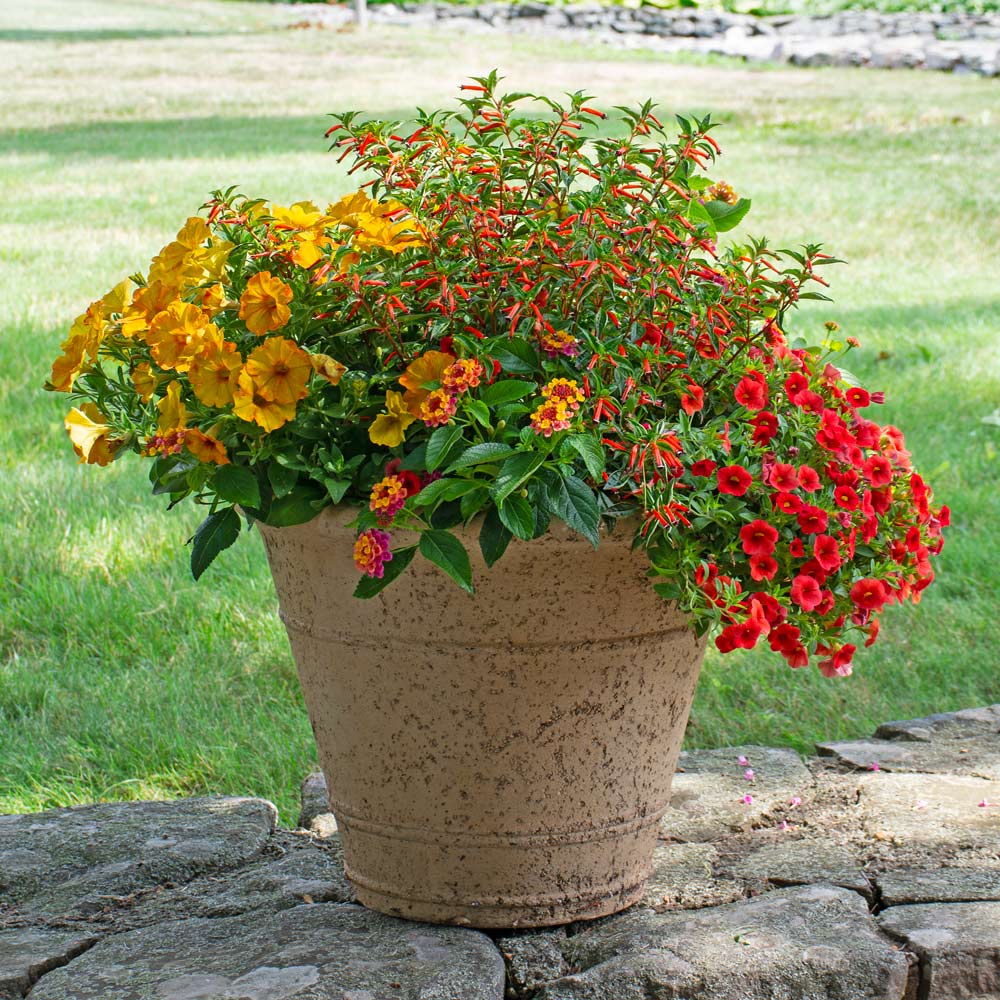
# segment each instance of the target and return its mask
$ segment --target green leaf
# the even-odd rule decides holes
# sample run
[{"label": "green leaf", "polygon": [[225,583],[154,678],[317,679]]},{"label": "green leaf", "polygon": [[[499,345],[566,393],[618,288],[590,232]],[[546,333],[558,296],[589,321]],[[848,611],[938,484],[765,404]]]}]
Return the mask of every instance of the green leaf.
[{"label": "green leaf", "polygon": [[480,487],[481,484],[469,479],[453,479],[443,478],[434,481],[425,486],[415,498],[415,505],[423,507],[430,507],[441,499],[448,500],[455,499]]},{"label": "green leaf", "polygon": [[498,381],[482,390],[479,395],[482,402],[491,407],[521,399],[534,391],[537,387],[536,383],[518,379]]},{"label": "green leaf", "polygon": [[230,503],[252,508],[259,508],[261,501],[259,485],[255,476],[249,469],[244,466],[230,464],[221,466],[216,470],[212,483],[219,496]]},{"label": "green leaf", "polygon": [[195,532],[191,557],[191,567],[193,578],[197,581],[207,568],[221,552],[233,544],[239,535],[241,527],[240,517],[232,506],[208,515]]},{"label": "green leaf", "polygon": [[468,554],[460,541],[448,531],[440,530],[430,530],[420,533],[419,550],[423,556],[442,569],[465,591],[473,594],[471,567]]},{"label": "green leaf", "polygon": [[576,451],[583,460],[588,472],[595,481],[600,482],[601,476],[605,468],[605,458],[603,450],[598,442],[588,434],[570,434],[564,440],[564,444]]},{"label": "green leaf", "polygon": [[722,232],[728,231],[736,227],[743,219],[751,208],[751,199],[740,198],[734,205],[730,205],[724,201],[716,200],[707,202],[704,207],[713,220],[717,231]]},{"label": "green leaf", "polygon": [[467,521],[480,511],[486,502],[489,496],[488,492],[485,488],[476,486],[477,488],[464,494],[461,498],[460,505],[460,512],[463,520]]},{"label": "green leaf", "polygon": [[492,493],[497,504],[501,504],[513,491],[517,489],[543,464],[545,456],[537,452],[522,452],[514,455],[505,460],[498,473]]},{"label": "green leaf", "polygon": [[323,482],[331,500],[334,504],[339,503],[351,485],[351,481],[348,480],[324,477]]},{"label": "green leaf", "polygon": [[425,461],[427,471],[434,471],[447,456],[457,441],[462,437],[463,428],[459,425],[453,424],[437,428],[431,436],[427,444]]},{"label": "green leaf", "polygon": [[357,598],[367,599],[375,596],[402,574],[412,561],[416,552],[416,546],[407,546],[393,551],[391,560],[385,563],[382,578],[365,576],[360,580],[352,595]]},{"label": "green leaf", "polygon": [[486,442],[471,446],[446,468],[448,473],[471,466],[502,460],[518,453],[513,449],[499,442]]},{"label": "green leaf", "polygon": [[523,540],[531,540],[534,536],[536,522],[534,511],[528,500],[518,495],[514,495],[507,498],[498,509],[499,518],[504,526],[516,537]]},{"label": "green leaf", "polygon": [[478,400],[473,399],[469,399],[464,404],[466,411],[470,413],[477,422],[487,429],[491,428],[490,412],[486,404]]},{"label": "green leaf", "polygon": [[491,567],[501,558],[513,537],[511,532],[501,521],[496,507],[491,506],[485,517],[479,536],[479,543],[482,554],[487,567]]},{"label": "green leaf", "polygon": [[275,500],[271,506],[266,519],[267,524],[278,527],[285,527],[307,522],[314,518],[326,501],[327,494],[325,489],[321,490],[314,485],[307,484],[296,488],[290,493]]},{"label": "green leaf", "polygon": [[558,514],[570,527],[587,537],[596,549],[599,540],[597,531],[600,517],[599,510],[593,490],[577,477],[571,475],[563,483],[562,499]]},{"label": "green leaf", "polygon": [[273,460],[268,466],[268,478],[275,496],[282,497],[290,493],[295,486],[298,478],[298,473],[294,470],[285,467]]},{"label": "green leaf", "polygon": [[426,459],[426,443],[421,443],[411,452],[404,457],[400,465],[401,470],[414,471],[425,471],[426,467],[425,463]]},{"label": "green leaf", "polygon": [[528,342],[520,338],[515,337],[496,342],[492,348],[492,354],[506,371],[517,374],[531,374],[535,372],[539,365],[537,353]]}]

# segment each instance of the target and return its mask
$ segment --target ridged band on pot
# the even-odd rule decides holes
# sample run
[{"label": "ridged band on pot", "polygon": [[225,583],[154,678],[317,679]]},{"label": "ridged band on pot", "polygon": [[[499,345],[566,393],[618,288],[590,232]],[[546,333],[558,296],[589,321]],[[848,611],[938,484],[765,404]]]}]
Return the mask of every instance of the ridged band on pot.
[{"label": "ridged band on pot", "polygon": [[[620,529],[594,547],[561,524],[531,543],[514,542],[492,571],[484,566],[477,543],[478,523],[456,530],[470,553],[477,594],[470,597],[419,555],[404,574],[376,598],[364,601],[351,597],[360,576],[352,560],[354,508],[328,508],[309,524],[279,529],[261,527],[343,844],[346,870],[361,902],[382,912],[413,919],[485,927],[544,926],[597,917],[622,909],[641,897],[691,704],[704,647],[682,614],[652,591],[644,555],[630,551],[631,531]],[[396,532],[396,545],[410,541]]]}]

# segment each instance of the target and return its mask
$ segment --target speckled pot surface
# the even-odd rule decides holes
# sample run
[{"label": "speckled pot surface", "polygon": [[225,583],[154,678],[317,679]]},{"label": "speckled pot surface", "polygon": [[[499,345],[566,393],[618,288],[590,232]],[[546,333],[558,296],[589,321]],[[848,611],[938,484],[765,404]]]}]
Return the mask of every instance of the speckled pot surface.
[{"label": "speckled pot surface", "polygon": [[477,543],[478,525],[458,530],[471,556],[476,595],[467,595],[421,556],[382,594],[366,602],[351,597],[359,578],[352,559],[354,532],[344,526],[357,511],[330,507],[308,524],[287,528],[261,528],[343,843],[346,871],[362,903],[385,913],[417,920],[485,927],[545,926],[598,917],[624,908],[641,898],[700,668],[703,646],[677,611],[651,590],[643,555],[630,553],[630,533],[621,529],[594,548],[562,525],[532,543],[514,542],[492,572],[484,566]]}]

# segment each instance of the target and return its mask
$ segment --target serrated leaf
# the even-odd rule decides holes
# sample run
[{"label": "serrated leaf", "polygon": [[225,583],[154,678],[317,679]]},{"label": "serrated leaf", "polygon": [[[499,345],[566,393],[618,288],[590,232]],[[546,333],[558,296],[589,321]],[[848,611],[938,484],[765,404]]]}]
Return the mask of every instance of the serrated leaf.
[{"label": "serrated leaf", "polygon": [[751,199],[740,198],[735,204],[731,205],[724,201],[718,200],[707,202],[704,207],[714,222],[716,230],[720,232],[728,231],[738,226],[751,208]]},{"label": "serrated leaf", "polygon": [[275,496],[282,497],[290,493],[295,486],[298,478],[298,473],[294,470],[285,467],[273,461],[268,466],[268,478]]},{"label": "serrated leaf", "polygon": [[447,456],[457,441],[461,438],[463,430],[461,426],[453,424],[437,428],[431,436],[427,444],[425,459],[427,471],[434,471]]},{"label": "serrated leaf", "polygon": [[500,381],[488,386],[479,393],[481,401],[488,406],[495,406],[521,399],[534,391],[537,387],[536,383],[517,379]]},{"label": "serrated leaf", "polygon": [[485,488],[476,486],[477,488],[463,495],[460,501],[460,512],[463,520],[467,521],[482,509],[488,498],[488,492]]},{"label": "serrated leaf", "polygon": [[525,541],[530,540],[534,537],[535,523],[535,515],[531,504],[524,498],[519,495],[514,495],[507,498],[498,508],[499,517],[503,525],[516,537]]},{"label": "serrated leaf", "polygon": [[446,530],[429,530],[421,533],[419,545],[419,550],[423,556],[446,572],[463,590],[473,594],[471,567],[468,554],[459,539]]},{"label": "serrated leaf", "polygon": [[605,457],[604,452],[599,443],[592,437],[586,434],[571,434],[564,439],[564,443],[576,451],[583,460],[588,472],[598,483],[605,468]]},{"label": "serrated leaf", "polygon": [[365,576],[360,580],[352,595],[357,598],[368,599],[378,594],[403,573],[412,561],[416,552],[416,546],[410,546],[393,551],[391,560],[384,563],[383,574],[382,578]]},{"label": "serrated leaf", "polygon": [[486,404],[481,401],[473,399],[469,399],[464,404],[467,412],[482,426],[487,429],[491,428],[490,411]]},{"label": "serrated leaf", "polygon": [[219,466],[213,477],[212,485],[221,498],[230,503],[255,509],[260,507],[261,501],[259,484],[254,474],[246,467],[233,464]]},{"label": "serrated leaf", "polygon": [[514,455],[505,460],[498,473],[492,492],[493,497],[498,504],[502,503],[512,492],[520,487],[544,462],[544,456],[536,452],[522,452]]},{"label": "serrated leaf", "polygon": [[528,342],[520,338],[514,337],[502,341],[495,344],[492,349],[492,354],[504,370],[516,374],[530,374],[535,372],[539,365],[537,353]]},{"label": "serrated leaf", "polygon": [[495,507],[491,506],[484,519],[479,538],[479,543],[482,554],[487,567],[492,567],[502,556],[506,550],[513,536],[509,529],[503,524]]},{"label": "serrated leaf", "polygon": [[563,483],[563,496],[559,516],[572,528],[586,537],[596,549],[599,540],[597,531],[600,517],[599,510],[594,493],[583,481],[574,476],[569,476]]},{"label": "serrated leaf", "polygon": [[266,523],[278,527],[287,527],[307,522],[315,517],[321,508],[325,504],[327,493],[314,485],[305,485],[296,488],[290,493],[274,500],[268,512]]},{"label": "serrated leaf", "polygon": [[446,500],[455,499],[481,486],[474,481],[466,479],[451,479],[443,478],[434,481],[425,486],[415,498],[415,505],[422,507],[431,506],[442,499]]},{"label": "serrated leaf", "polygon": [[424,471],[426,468],[426,442],[420,444],[411,452],[402,459],[400,466],[401,470],[412,471]]},{"label": "serrated leaf", "polygon": [[220,553],[234,543],[239,535],[241,527],[240,518],[233,507],[227,507],[208,516],[197,529],[194,536],[191,558],[191,567],[193,578],[197,580]]},{"label": "serrated leaf", "polygon": [[499,442],[484,442],[470,447],[447,467],[446,473],[450,473],[460,469],[489,462],[500,461],[518,453],[513,449]]}]

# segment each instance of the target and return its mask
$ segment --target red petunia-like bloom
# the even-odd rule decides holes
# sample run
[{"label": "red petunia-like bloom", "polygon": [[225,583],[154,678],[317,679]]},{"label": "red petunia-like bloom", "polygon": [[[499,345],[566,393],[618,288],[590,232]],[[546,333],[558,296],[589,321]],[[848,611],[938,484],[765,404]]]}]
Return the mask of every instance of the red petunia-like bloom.
[{"label": "red petunia-like bloom", "polygon": [[805,492],[815,492],[821,488],[821,481],[818,473],[811,466],[803,465],[798,469],[798,476],[799,484]]},{"label": "red petunia-like bloom", "polygon": [[799,371],[788,376],[784,384],[785,391],[790,401],[795,405],[799,405],[799,398],[804,392],[808,391],[809,385],[809,381],[807,377]]},{"label": "red petunia-like bloom", "polygon": [[687,387],[687,392],[682,395],[680,400],[682,409],[690,416],[702,409],[704,405],[704,389],[694,383],[689,383]]},{"label": "red petunia-like bloom", "polygon": [[852,408],[857,409],[867,407],[871,402],[871,396],[868,391],[860,387],[851,387],[845,391],[845,399]]},{"label": "red petunia-like bloom", "polygon": [[814,543],[814,558],[826,573],[835,573],[842,564],[838,542],[831,536],[824,534],[818,534]]},{"label": "red petunia-like bloom", "polygon": [[753,426],[752,439],[753,443],[761,447],[765,446],[778,432],[778,421],[776,415],[768,411],[762,411],[748,421]]},{"label": "red petunia-like bloom", "polygon": [[794,579],[790,591],[791,600],[808,613],[822,603],[823,597],[820,585],[813,577],[799,573]]},{"label": "red petunia-like bloom", "polygon": [[804,545],[802,539],[796,538],[789,543],[789,554],[794,558],[804,558],[805,554]]},{"label": "red petunia-like bloom", "polygon": [[740,536],[744,552],[750,556],[767,556],[773,553],[778,537],[778,531],[763,519],[757,519],[741,528]]},{"label": "red petunia-like bloom", "polygon": [[739,497],[745,495],[752,482],[752,476],[746,469],[739,465],[731,465],[718,469],[717,474],[717,481],[719,492]]},{"label": "red petunia-like bloom", "polygon": [[802,501],[797,497],[790,493],[777,493],[772,498],[772,505],[774,509],[786,514],[796,514],[802,509],[803,505]]},{"label": "red petunia-like bloom", "polygon": [[860,499],[856,491],[849,487],[843,485],[837,487],[834,493],[834,500],[837,505],[846,510],[851,511],[856,510],[860,503]]},{"label": "red petunia-like bloom", "polygon": [[734,395],[737,402],[751,411],[761,411],[767,404],[768,398],[767,383],[759,373],[751,373],[740,380],[735,390]]},{"label": "red petunia-like bloom", "polygon": [[776,463],[772,468],[768,478],[768,481],[772,487],[780,492],[790,493],[800,486],[795,467],[786,463]]},{"label": "red petunia-like bloom", "polygon": [[885,586],[881,580],[870,578],[864,578],[855,583],[850,592],[851,599],[856,607],[873,611],[881,611],[888,598]]},{"label": "red petunia-like bloom", "polygon": [[769,643],[772,650],[781,654],[792,668],[805,667],[808,663],[808,654],[800,639],[800,628],[788,624],[782,624],[771,630],[769,637]]},{"label": "red petunia-like bloom", "polygon": [[823,532],[827,529],[828,518],[827,513],[821,508],[814,506],[805,506],[798,514],[798,523],[801,531],[806,534],[818,534]]},{"label": "red petunia-like bloom", "polygon": [[892,466],[888,459],[881,455],[873,455],[863,464],[862,471],[864,476],[872,486],[877,488],[889,485],[892,480]]},{"label": "red petunia-like bloom", "polygon": [[751,572],[751,578],[756,581],[769,580],[773,579],[778,569],[778,565],[775,559],[770,555],[754,555],[749,559],[749,563]]},{"label": "red petunia-like bloom", "polygon": [[852,660],[857,648],[853,645],[847,644],[835,651],[823,650],[827,652],[832,652],[831,656],[820,661],[817,665],[824,676],[829,678],[849,676],[852,672]]},{"label": "red petunia-like bloom", "polygon": [[704,459],[694,462],[690,467],[690,471],[693,476],[700,477],[708,477],[717,469],[717,463],[708,459]]}]

